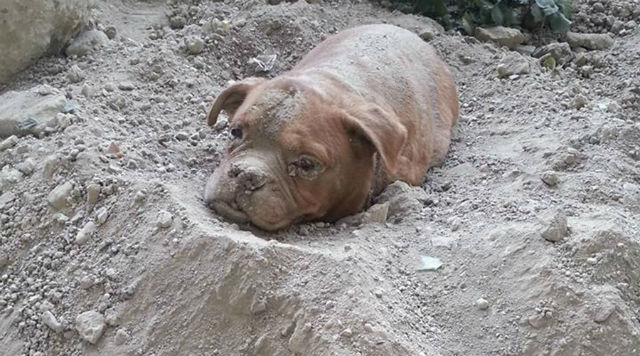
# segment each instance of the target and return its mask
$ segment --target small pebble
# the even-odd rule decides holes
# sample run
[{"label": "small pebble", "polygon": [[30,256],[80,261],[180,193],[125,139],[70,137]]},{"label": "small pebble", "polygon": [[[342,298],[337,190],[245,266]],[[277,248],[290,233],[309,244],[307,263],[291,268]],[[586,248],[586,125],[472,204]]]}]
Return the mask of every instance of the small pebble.
[{"label": "small pebble", "polygon": [[487,310],[489,307],[489,303],[486,299],[482,298],[479,298],[475,303],[478,309],[481,310]]},{"label": "small pebble", "polygon": [[167,228],[171,226],[173,221],[173,215],[169,212],[165,210],[161,210],[158,215],[157,221],[156,222],[156,226],[160,228]]}]

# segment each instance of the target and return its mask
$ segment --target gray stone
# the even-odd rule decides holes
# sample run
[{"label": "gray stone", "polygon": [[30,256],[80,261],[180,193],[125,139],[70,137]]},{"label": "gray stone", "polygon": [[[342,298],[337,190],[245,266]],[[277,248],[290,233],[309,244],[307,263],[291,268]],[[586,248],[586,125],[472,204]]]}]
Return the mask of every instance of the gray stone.
[{"label": "gray stone", "polygon": [[597,323],[603,323],[607,321],[613,313],[615,310],[615,306],[609,302],[605,302],[604,305],[601,305],[596,312],[593,319]]},{"label": "gray stone", "polygon": [[0,195],[0,209],[3,209],[6,204],[11,202],[12,201],[16,198],[15,194],[13,192],[7,191]]},{"label": "gray stone", "polygon": [[67,56],[82,56],[86,55],[90,53],[96,49],[104,46],[109,43],[109,39],[107,35],[103,32],[98,30],[89,30],[82,33],[76,37],[66,49],[65,52]]},{"label": "gray stone", "polygon": [[14,135],[12,135],[0,142],[0,152],[1,152],[7,149],[14,147],[19,141],[18,137]]},{"label": "gray stone", "polygon": [[81,245],[82,245],[89,241],[95,231],[97,227],[95,223],[91,221],[84,225],[82,229],[80,229],[76,236],[75,240],[76,244]]},{"label": "gray stone", "polygon": [[92,344],[94,344],[99,340],[103,333],[106,326],[104,316],[100,313],[94,310],[92,310],[79,314],[76,319],[76,329],[83,340],[84,340]]},{"label": "gray stone", "polygon": [[588,104],[588,100],[587,99],[584,95],[580,94],[577,94],[572,100],[570,105],[576,109],[580,109],[584,107]]},{"label": "gray stone", "polygon": [[552,187],[556,186],[558,183],[558,177],[556,173],[552,171],[547,171],[542,174],[541,179],[547,186]]},{"label": "gray stone", "polygon": [[95,204],[99,199],[101,188],[99,184],[94,183],[87,185],[87,203],[91,205]]},{"label": "gray stone", "polygon": [[199,54],[203,51],[204,47],[204,42],[201,37],[195,36],[189,36],[185,38],[185,45],[188,53],[191,54],[195,55]]},{"label": "gray stone", "polygon": [[553,218],[549,225],[541,234],[545,240],[553,242],[557,242],[568,235],[567,216],[562,212],[557,212]]},{"label": "gray stone", "polygon": [[48,311],[44,311],[41,317],[43,323],[47,326],[54,331],[58,333],[62,331],[63,331],[63,326],[56,318],[52,312],[47,310]]},{"label": "gray stone", "polygon": [[484,42],[490,41],[496,43],[501,46],[505,46],[511,49],[515,49],[519,45],[526,40],[526,36],[517,29],[500,26],[494,26],[496,27],[485,28],[477,27],[475,33],[475,37]]},{"label": "gray stone", "polygon": [[57,210],[63,209],[69,205],[69,199],[71,195],[71,191],[73,190],[73,186],[72,182],[68,181],[62,184],[61,184],[56,187],[49,193],[48,198],[48,202],[50,206]]},{"label": "gray stone", "polygon": [[48,127],[55,127],[57,123],[56,114],[63,112],[66,101],[64,94],[58,90],[45,85],[42,85],[26,91],[10,91],[0,96],[0,138],[8,137],[13,135],[20,136],[31,134],[37,135],[43,132]]},{"label": "gray stone", "polygon": [[156,226],[160,228],[167,228],[171,226],[173,221],[173,215],[169,212],[165,210],[161,210],[158,214],[157,220],[156,222]]},{"label": "gray stone", "polygon": [[68,41],[89,19],[91,2],[84,0],[59,0],[55,1],[41,0],[2,0],[0,7],[0,83],[5,83],[15,74],[23,70],[33,63],[40,57],[49,53],[57,53]]},{"label": "gray stone", "polygon": [[526,74],[530,73],[530,65],[526,58],[518,54],[512,54],[514,55],[509,55],[502,59],[496,68],[497,72],[499,78],[504,78],[509,77],[513,75],[519,75]]},{"label": "gray stone", "polygon": [[377,223],[381,224],[386,222],[390,205],[389,202],[382,203],[376,204],[370,207],[364,214],[362,218],[362,224],[373,224]]},{"label": "gray stone", "polygon": [[606,50],[612,47],[614,43],[613,38],[607,34],[591,33],[582,33],[568,32],[566,36],[567,41],[572,48],[581,47],[590,50]]},{"label": "gray stone", "polygon": [[76,65],[73,65],[69,70],[67,74],[67,79],[72,83],[77,83],[83,81],[85,77],[85,73]]},{"label": "gray stone", "polygon": [[476,307],[480,310],[487,310],[489,307],[489,303],[486,299],[482,298],[479,298],[475,303]]}]

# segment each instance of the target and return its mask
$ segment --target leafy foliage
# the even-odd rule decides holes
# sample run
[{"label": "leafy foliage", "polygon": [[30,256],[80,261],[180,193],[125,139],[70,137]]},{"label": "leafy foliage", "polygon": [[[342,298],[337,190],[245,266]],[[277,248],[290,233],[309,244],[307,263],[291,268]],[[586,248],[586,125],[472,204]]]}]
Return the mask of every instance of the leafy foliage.
[{"label": "leafy foliage", "polygon": [[496,25],[511,26],[518,24],[531,29],[548,26],[553,32],[565,33],[569,30],[571,14],[570,0],[396,0],[395,4],[400,9],[407,12],[417,13],[432,17],[438,20],[448,27],[459,28],[470,34],[474,32],[476,25]]}]

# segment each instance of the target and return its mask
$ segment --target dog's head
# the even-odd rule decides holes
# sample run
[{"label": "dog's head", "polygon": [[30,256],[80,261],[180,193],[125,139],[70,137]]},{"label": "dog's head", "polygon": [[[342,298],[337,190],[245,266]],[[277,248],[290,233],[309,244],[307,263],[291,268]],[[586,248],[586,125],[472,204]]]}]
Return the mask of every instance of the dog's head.
[{"label": "dog's head", "polygon": [[331,97],[340,98],[339,92],[328,96],[293,78],[279,77],[271,80],[249,78],[228,87],[215,99],[208,115],[208,125],[214,125],[221,111],[226,111],[229,117],[229,132],[232,138],[227,154],[207,182],[204,195],[205,202],[219,214],[236,222],[250,222],[263,229],[271,231],[280,229],[296,222],[321,219],[331,221],[356,212],[361,209],[369,193],[374,175],[374,153],[377,152],[386,171],[392,174],[396,168],[397,160],[406,139],[406,131],[396,117],[372,103],[363,103],[351,109],[340,108]]}]

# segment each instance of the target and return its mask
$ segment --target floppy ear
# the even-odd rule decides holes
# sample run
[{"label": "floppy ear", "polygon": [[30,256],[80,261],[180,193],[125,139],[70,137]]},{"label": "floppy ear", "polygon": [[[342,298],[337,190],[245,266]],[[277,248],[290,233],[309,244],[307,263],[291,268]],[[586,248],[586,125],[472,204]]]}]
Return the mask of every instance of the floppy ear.
[{"label": "floppy ear", "polygon": [[211,126],[215,124],[219,115],[222,110],[226,111],[231,118],[235,112],[245,99],[249,92],[251,90],[266,80],[262,78],[250,77],[233,84],[221,92],[214,101],[209,111],[207,118],[208,125]]},{"label": "floppy ear", "polygon": [[396,170],[399,157],[407,138],[407,130],[400,122],[397,116],[384,110],[376,104],[367,104],[343,115],[342,121],[348,133],[357,135],[365,139],[378,153],[384,166],[390,174],[394,174]]}]

